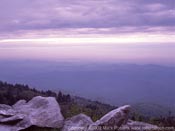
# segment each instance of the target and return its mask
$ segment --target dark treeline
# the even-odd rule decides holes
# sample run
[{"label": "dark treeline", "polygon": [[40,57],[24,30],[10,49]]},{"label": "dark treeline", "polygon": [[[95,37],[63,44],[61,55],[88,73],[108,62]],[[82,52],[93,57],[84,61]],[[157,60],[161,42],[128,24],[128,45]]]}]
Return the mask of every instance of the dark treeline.
[{"label": "dark treeline", "polygon": [[[56,92],[49,90],[45,91],[41,90],[36,90],[35,88],[31,88],[27,85],[19,84],[8,84],[10,83],[0,81],[0,104],[4,104],[11,105],[15,104],[17,101],[22,99],[28,101],[32,99],[33,97],[38,96],[42,96],[47,97],[52,96],[50,97],[55,97],[60,106],[61,106],[62,112],[65,118],[70,117],[77,114],[82,113],[84,113],[92,117],[93,120],[97,120],[98,119],[106,113],[116,107],[111,106],[107,104],[103,104],[99,102],[95,102],[88,100],[83,99],[83,101],[89,101],[85,104],[80,104],[73,99],[69,94],[65,94],[60,91],[56,93]],[[79,98],[80,100],[80,97],[76,97]]]},{"label": "dark treeline", "polygon": [[16,84],[12,85],[14,84],[8,84],[10,83],[0,81],[0,103],[3,104],[13,105],[14,104],[19,100],[23,99],[27,101],[31,100],[33,97],[38,96],[43,96],[47,97],[50,96],[55,97],[58,102],[60,103],[64,103],[64,102],[66,103],[71,102],[71,98],[69,94],[63,94],[60,90],[59,93],[55,93],[55,92],[49,90],[45,91],[41,91],[37,90],[34,88],[29,88],[29,86],[28,85]]},{"label": "dark treeline", "polygon": [[[75,97],[79,100],[78,101],[73,98],[68,94],[65,94],[60,91],[56,93],[50,90],[45,91],[39,90],[34,89],[36,88],[31,88],[27,85],[17,84],[8,84],[10,83],[0,81],[0,104],[5,104],[12,105],[16,103],[19,100],[23,99],[27,101],[31,100],[33,97],[38,96],[43,96],[47,97],[51,96],[56,98],[57,102],[61,105],[62,112],[65,118],[73,116],[80,113],[83,113],[91,117],[94,121],[98,119],[111,110],[118,107],[116,107],[106,104],[101,103],[97,101],[93,101],[85,99],[80,97]],[[140,114],[136,112],[135,112],[131,114],[130,118],[133,120],[145,122],[153,124],[160,126],[169,127],[175,127],[175,117],[169,111],[169,115],[166,117],[162,117],[162,116],[154,118],[155,117],[145,117],[144,114]]]}]

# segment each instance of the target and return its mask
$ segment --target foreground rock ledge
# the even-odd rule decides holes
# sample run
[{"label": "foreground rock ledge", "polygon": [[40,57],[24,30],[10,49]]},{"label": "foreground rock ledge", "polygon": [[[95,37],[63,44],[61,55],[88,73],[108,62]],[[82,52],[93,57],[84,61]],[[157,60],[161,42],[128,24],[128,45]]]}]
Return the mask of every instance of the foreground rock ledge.
[{"label": "foreground rock ledge", "polygon": [[99,120],[93,123],[91,119],[87,116],[83,114],[80,114],[69,119],[65,121],[64,126],[62,130],[63,131],[95,131],[110,130],[106,128],[117,128],[114,130],[116,130],[124,123],[126,123],[129,113],[130,109],[130,106],[128,105],[121,107],[111,111],[105,115]]},{"label": "foreground rock ledge", "polygon": [[141,131],[142,129],[146,129],[150,131],[151,129],[158,130],[158,126],[151,125],[146,123],[129,120],[128,121],[128,117],[131,107],[128,105],[123,106],[118,108],[111,111],[95,122],[92,121],[90,117],[84,114],[80,114],[72,117],[65,120],[64,119],[61,113],[61,110],[59,105],[54,97],[44,97],[38,96],[27,102],[25,100],[21,100],[12,106],[4,105],[5,104],[0,104],[0,131],[17,131],[30,128],[30,127],[35,126],[41,128],[48,128],[55,129],[54,131],[60,130],[61,128],[61,131],[114,131],[118,130],[120,131],[124,131],[128,130],[133,131],[137,128],[137,131]]},{"label": "foreground rock ledge", "polygon": [[44,97],[38,96],[36,97],[35,97],[27,103],[26,101],[22,100],[19,101],[14,105],[12,107],[4,105],[1,105],[0,112],[0,121],[1,125],[0,126],[0,130],[7,131],[16,131],[20,130],[25,129],[31,126],[44,127],[57,128],[61,128],[63,125],[63,121],[64,119],[61,113],[61,110],[59,105],[54,97]]}]

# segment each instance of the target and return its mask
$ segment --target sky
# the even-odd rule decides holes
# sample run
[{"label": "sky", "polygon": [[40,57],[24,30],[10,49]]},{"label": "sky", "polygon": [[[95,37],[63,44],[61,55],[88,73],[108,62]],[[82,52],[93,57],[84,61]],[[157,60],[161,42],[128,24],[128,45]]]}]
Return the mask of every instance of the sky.
[{"label": "sky", "polygon": [[[135,59],[144,60],[154,58],[160,61],[163,60],[171,62],[174,58],[175,46],[174,47],[175,37],[175,0],[12,0],[0,0],[0,58],[20,58],[24,57],[28,58],[41,57],[51,59],[51,58],[55,59],[63,57],[68,58],[77,58],[82,55],[82,58],[93,58],[102,59],[104,58],[113,60],[116,59]],[[107,48],[103,45],[111,45]]]}]

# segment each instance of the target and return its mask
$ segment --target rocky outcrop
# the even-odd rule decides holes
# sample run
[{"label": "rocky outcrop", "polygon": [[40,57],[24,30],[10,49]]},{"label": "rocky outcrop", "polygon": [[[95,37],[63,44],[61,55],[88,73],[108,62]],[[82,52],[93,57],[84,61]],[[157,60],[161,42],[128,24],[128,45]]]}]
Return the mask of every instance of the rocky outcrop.
[{"label": "rocky outcrop", "polygon": [[97,122],[92,122],[91,118],[83,114],[80,114],[69,119],[65,121],[64,126],[62,130],[63,131],[95,131],[108,130],[115,129],[117,130],[121,125],[127,121],[128,115],[130,110],[130,106],[128,105],[126,105],[111,111],[111,112],[108,113],[99,120],[95,121]]},{"label": "rocky outcrop", "polygon": [[94,123],[90,125],[89,130],[97,130],[95,131],[102,130],[117,130],[122,124],[127,122],[128,117],[130,110],[130,106],[128,105],[124,105],[126,106],[123,106],[114,110],[111,111],[104,116],[99,120],[98,120]]},{"label": "rocky outcrop", "polygon": [[0,104],[0,131],[17,131],[29,128],[34,126],[38,127],[51,128],[61,129],[61,131],[116,131],[114,130],[124,131],[128,130],[133,131],[137,130],[138,131],[142,131],[144,128],[144,131],[149,130],[149,131],[153,129],[153,130],[158,129],[158,127],[150,124],[129,120],[128,119],[129,112],[131,107],[128,105],[123,106],[118,108],[111,111],[95,122],[92,121],[91,118],[84,114],[80,114],[64,120],[63,116],[62,116],[60,107],[54,97],[44,97],[38,96],[27,102],[25,100],[21,100],[12,106],[4,105],[5,104]]},{"label": "rocky outcrop", "polygon": [[[14,105],[12,107],[8,106],[1,105],[0,112],[0,122],[1,124],[0,129],[3,128],[5,130],[9,129],[11,131],[17,131],[23,129],[25,129],[31,126],[44,127],[58,128],[62,127],[64,118],[63,117],[60,110],[60,107],[54,97],[44,97],[38,96],[36,97],[35,97],[27,103],[27,102],[23,100],[18,102]],[[5,126],[5,125],[9,125],[10,126]]]},{"label": "rocky outcrop", "polygon": [[0,131],[13,131],[14,130],[12,126],[4,125],[0,125]]},{"label": "rocky outcrop", "polygon": [[[12,109],[12,107],[8,105],[2,104],[0,104],[0,115],[3,116],[12,116],[16,114],[16,111]],[[1,117],[0,120],[1,122]]]},{"label": "rocky outcrop", "polygon": [[78,130],[82,131],[86,131],[88,129],[89,125],[90,125],[94,122],[91,120],[91,118],[84,114],[78,114],[80,115],[73,116],[73,117],[66,120],[64,124],[64,126],[62,130],[63,131],[80,131]]}]

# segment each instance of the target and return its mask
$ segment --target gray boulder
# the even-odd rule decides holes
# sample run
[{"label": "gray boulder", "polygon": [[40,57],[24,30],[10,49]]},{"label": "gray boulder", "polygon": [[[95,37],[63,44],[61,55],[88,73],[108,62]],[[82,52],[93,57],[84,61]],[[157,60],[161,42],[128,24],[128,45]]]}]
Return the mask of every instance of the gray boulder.
[{"label": "gray boulder", "polygon": [[12,116],[16,114],[16,111],[12,109],[12,107],[8,105],[2,104],[0,104],[0,121],[2,116],[3,117],[4,115],[4,117],[7,116]]},{"label": "gray boulder", "polygon": [[127,121],[130,110],[130,106],[129,105],[125,105],[125,106],[120,107],[111,111],[105,115],[99,120],[98,119],[95,123],[91,124],[88,130],[91,131],[91,130],[93,131],[93,130],[97,131],[106,130],[116,130],[123,124],[127,122],[125,121]]},{"label": "gray boulder", "polygon": [[15,103],[12,107],[13,108],[17,108],[21,106],[22,106],[28,102],[25,100],[19,100],[19,101]]},{"label": "gray boulder", "polygon": [[62,130],[63,131],[86,131],[89,125],[93,123],[93,122],[90,117],[89,117],[84,114],[81,114],[74,116],[68,119],[64,122],[64,126]]},{"label": "gray boulder", "polygon": [[23,100],[18,102],[14,105],[6,110],[0,110],[0,123],[1,123],[0,127],[2,128],[1,124],[12,123],[13,121],[13,127],[11,130],[17,131],[23,129],[25,129],[31,126],[44,127],[54,128],[58,128],[62,127],[64,118],[63,117],[61,113],[60,107],[55,98],[51,97],[44,97],[39,96],[35,97],[27,103]]},{"label": "gray boulder", "polygon": [[0,123],[0,131],[13,131],[13,127],[8,125],[1,125]]},{"label": "gray boulder", "polygon": [[36,96],[38,97],[34,97],[32,100],[25,104],[18,104],[21,106],[16,106],[13,108],[22,114],[26,115],[25,119],[19,123],[19,126],[23,128],[23,127],[26,128],[32,126],[30,125],[34,125],[40,127],[46,127],[59,128],[62,126],[64,118],[63,117],[60,111],[61,110],[55,98],[51,97],[46,97]]},{"label": "gray boulder", "polygon": [[11,106],[3,104],[0,104],[0,112],[2,110],[6,110],[11,109]]}]

